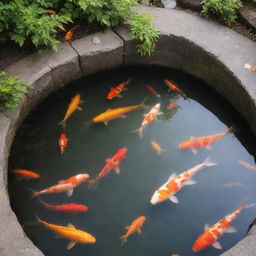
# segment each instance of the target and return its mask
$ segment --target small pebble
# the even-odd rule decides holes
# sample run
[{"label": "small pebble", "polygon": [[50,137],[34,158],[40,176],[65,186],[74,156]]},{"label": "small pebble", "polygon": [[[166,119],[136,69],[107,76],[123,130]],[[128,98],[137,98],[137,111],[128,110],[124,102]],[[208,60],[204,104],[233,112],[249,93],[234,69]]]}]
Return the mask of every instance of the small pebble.
[{"label": "small pebble", "polygon": [[98,44],[102,43],[101,42],[101,41],[98,36],[94,36],[92,39],[92,42],[97,45]]},{"label": "small pebble", "polygon": [[161,1],[164,6],[164,8],[168,9],[172,9],[176,8],[177,5],[177,1],[175,0],[161,0]]}]

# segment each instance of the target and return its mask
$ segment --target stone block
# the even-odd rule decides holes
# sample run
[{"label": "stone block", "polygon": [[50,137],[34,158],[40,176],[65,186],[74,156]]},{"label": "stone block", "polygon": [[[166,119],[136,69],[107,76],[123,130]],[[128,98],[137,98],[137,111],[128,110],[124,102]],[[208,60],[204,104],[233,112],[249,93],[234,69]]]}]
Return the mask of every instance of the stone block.
[{"label": "stone block", "polygon": [[254,30],[255,32],[256,30],[256,5],[252,3],[248,3],[250,4],[246,4],[240,9],[239,10],[239,15],[244,24],[248,26]]},{"label": "stone block", "polygon": [[197,12],[201,11],[202,7],[201,6],[201,1],[199,0],[177,0],[178,5],[182,6],[183,8],[190,9],[194,11],[199,11]]}]

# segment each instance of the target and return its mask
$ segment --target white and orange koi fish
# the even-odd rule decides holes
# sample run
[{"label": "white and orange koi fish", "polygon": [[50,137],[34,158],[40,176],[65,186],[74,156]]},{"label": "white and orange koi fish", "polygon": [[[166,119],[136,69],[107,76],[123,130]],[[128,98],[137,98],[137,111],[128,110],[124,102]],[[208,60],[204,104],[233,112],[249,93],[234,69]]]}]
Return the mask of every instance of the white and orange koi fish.
[{"label": "white and orange koi fish", "polygon": [[136,130],[139,134],[140,138],[144,137],[143,136],[143,131],[146,127],[149,124],[156,120],[158,115],[162,115],[164,113],[160,112],[160,108],[161,106],[159,102],[158,104],[157,104],[152,108],[151,109],[148,113],[144,114],[144,118],[141,124],[141,126],[140,128]]},{"label": "white and orange koi fish", "polygon": [[151,204],[155,205],[168,199],[175,203],[178,203],[178,198],[174,195],[185,185],[191,185],[196,184],[196,181],[192,180],[191,177],[201,170],[207,167],[209,167],[217,165],[217,163],[213,162],[211,162],[209,156],[205,161],[191,168],[179,175],[178,176],[174,173],[170,176],[168,181],[162,185],[159,189],[155,191],[151,199]]},{"label": "white and orange koi fish", "polygon": [[216,240],[218,239],[225,233],[232,233],[236,232],[236,228],[230,227],[231,224],[241,212],[243,209],[255,206],[256,205],[251,205],[247,206],[246,204],[242,204],[240,207],[230,214],[226,216],[222,219],[212,226],[210,228],[206,223],[205,226],[205,232],[197,238],[192,248],[193,252],[197,252],[211,245],[212,246],[217,249],[222,249],[222,248],[221,244]]}]

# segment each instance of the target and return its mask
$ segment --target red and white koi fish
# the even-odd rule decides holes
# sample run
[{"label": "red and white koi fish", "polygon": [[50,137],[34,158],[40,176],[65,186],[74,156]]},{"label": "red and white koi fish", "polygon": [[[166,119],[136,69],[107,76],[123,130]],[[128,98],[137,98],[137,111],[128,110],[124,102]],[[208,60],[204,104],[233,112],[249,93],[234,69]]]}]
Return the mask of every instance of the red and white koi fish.
[{"label": "red and white koi fish", "polygon": [[169,110],[173,109],[176,105],[178,103],[179,99],[176,99],[173,103],[169,104],[168,109]]},{"label": "red and white koi fish", "polygon": [[239,160],[238,163],[244,167],[251,170],[256,171],[256,166],[254,165],[252,165],[245,161],[241,160]]},{"label": "red and white koi fish", "polygon": [[186,99],[188,99],[188,98],[176,85],[169,81],[170,80],[165,79],[164,81],[165,83],[169,88],[170,89],[173,91],[174,91],[180,94]]},{"label": "red and white koi fish", "polygon": [[66,39],[66,41],[71,39],[73,36],[75,31],[79,26],[80,25],[76,25],[72,27],[66,34],[64,38],[65,41]]},{"label": "red and white koi fish", "polygon": [[161,97],[152,86],[148,85],[145,87],[147,88],[149,92],[158,97]]},{"label": "red and white koi fish", "polygon": [[155,191],[151,199],[151,204],[155,205],[168,199],[175,203],[178,203],[178,198],[174,195],[185,185],[191,185],[196,184],[196,181],[192,180],[191,177],[201,170],[207,167],[209,167],[217,165],[217,163],[213,162],[212,163],[208,157],[205,161],[189,169],[181,174],[177,176],[174,172],[169,178],[167,182],[162,185],[159,189]]},{"label": "red and white koi fish", "polygon": [[136,232],[138,232],[138,234],[141,234],[142,233],[141,228],[143,225],[146,219],[146,217],[144,216],[140,216],[140,217],[134,220],[131,225],[126,227],[127,231],[127,233],[120,238],[122,241],[122,243],[127,242],[127,238],[131,235]]},{"label": "red and white koi fish", "polygon": [[231,127],[225,131],[224,132],[209,136],[202,137],[196,138],[192,137],[188,140],[186,140],[180,143],[178,146],[181,149],[191,149],[191,150],[195,155],[197,152],[198,148],[204,147],[208,149],[211,149],[211,144],[215,143],[216,142],[223,137],[228,134],[233,132],[234,131],[233,127]]},{"label": "red and white koi fish", "polygon": [[63,133],[61,133],[59,139],[59,146],[61,154],[63,154],[65,149],[66,148],[68,139],[67,139],[65,134]]},{"label": "red and white koi fish", "polygon": [[160,110],[161,106],[159,102],[158,104],[157,104],[152,108],[151,109],[148,113],[144,114],[144,118],[141,124],[141,127],[138,129],[134,131],[137,131],[141,139],[143,136],[143,131],[146,127],[149,124],[156,120],[158,115],[162,115],[164,113],[160,112]]},{"label": "red and white koi fish", "polygon": [[88,210],[88,207],[82,204],[76,204],[72,203],[68,204],[54,205],[48,204],[41,201],[39,202],[46,208],[53,211],[58,212],[69,214],[75,214],[85,212]]},{"label": "red and white koi fish", "polygon": [[127,81],[120,84],[114,88],[111,88],[111,89],[107,96],[107,99],[111,100],[116,97],[122,97],[120,93],[125,90],[126,90],[128,89],[124,87],[130,82],[130,79],[128,80]]},{"label": "red and white koi fish", "polygon": [[241,212],[243,209],[248,208],[253,206],[255,205],[247,206],[246,204],[242,204],[240,207],[230,214],[226,216],[215,224],[214,225],[210,227],[206,224],[205,227],[205,232],[197,238],[192,248],[193,252],[197,252],[211,245],[212,246],[217,249],[222,249],[222,248],[221,244],[216,240],[218,239],[225,233],[232,233],[236,232],[236,229],[230,226],[232,223],[237,217]]},{"label": "red and white koi fish", "polygon": [[93,184],[100,179],[106,175],[112,170],[113,170],[118,174],[120,173],[120,169],[119,166],[121,162],[125,157],[127,152],[127,148],[126,147],[122,147],[124,148],[119,149],[112,158],[106,159],[106,163],[107,162],[97,176],[97,177],[92,180],[88,181],[91,183],[89,184]]},{"label": "red and white koi fish", "polygon": [[89,174],[83,173],[85,174],[78,174],[66,180],[58,182],[60,183],[40,191],[33,191],[33,197],[36,197],[43,194],[49,194],[66,192],[70,198],[73,192],[73,189],[81,183],[89,179]]}]

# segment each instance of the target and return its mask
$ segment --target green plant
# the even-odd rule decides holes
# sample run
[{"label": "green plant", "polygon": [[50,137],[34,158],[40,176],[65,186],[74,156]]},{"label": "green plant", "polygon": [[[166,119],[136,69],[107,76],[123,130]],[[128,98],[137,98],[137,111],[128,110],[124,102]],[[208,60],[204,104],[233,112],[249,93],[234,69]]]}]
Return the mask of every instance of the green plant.
[{"label": "green plant", "polygon": [[229,25],[234,22],[237,17],[236,11],[243,6],[243,5],[242,1],[238,0],[202,0],[201,3],[203,7],[202,13],[207,15],[208,13],[212,13],[219,17],[226,23]]},{"label": "green plant", "polygon": [[24,89],[29,85],[18,80],[18,78],[13,76],[7,77],[6,76],[4,72],[0,71],[0,112],[2,112],[13,109],[22,97],[22,93],[26,90]]}]

